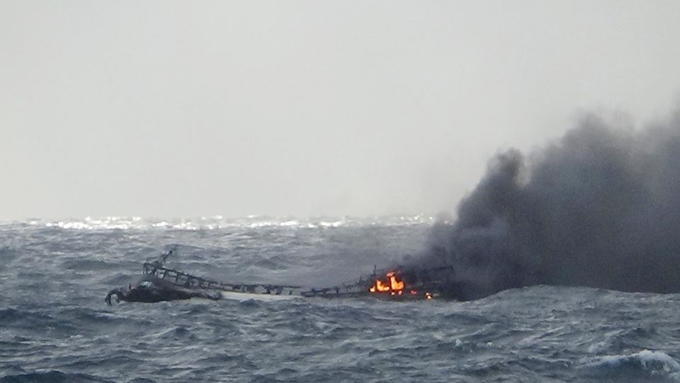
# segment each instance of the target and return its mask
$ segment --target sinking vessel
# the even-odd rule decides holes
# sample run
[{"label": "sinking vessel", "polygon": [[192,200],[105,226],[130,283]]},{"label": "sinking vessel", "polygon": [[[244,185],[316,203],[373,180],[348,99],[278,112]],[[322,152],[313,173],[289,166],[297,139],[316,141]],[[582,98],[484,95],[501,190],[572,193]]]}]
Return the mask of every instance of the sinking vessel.
[{"label": "sinking vessel", "polygon": [[258,283],[231,283],[221,282],[197,276],[164,266],[167,258],[177,252],[176,247],[153,261],[144,263],[142,277],[139,283],[110,290],[104,301],[111,306],[113,301],[144,302],[148,303],[199,298],[214,300],[229,298],[241,299],[254,298],[290,298],[297,297],[314,298],[353,298],[370,297],[393,300],[429,300],[440,296],[438,280],[431,278],[440,269],[429,269],[407,270],[399,268],[379,271],[374,267],[373,273],[359,277],[357,280],[330,287],[316,288],[301,286]]}]

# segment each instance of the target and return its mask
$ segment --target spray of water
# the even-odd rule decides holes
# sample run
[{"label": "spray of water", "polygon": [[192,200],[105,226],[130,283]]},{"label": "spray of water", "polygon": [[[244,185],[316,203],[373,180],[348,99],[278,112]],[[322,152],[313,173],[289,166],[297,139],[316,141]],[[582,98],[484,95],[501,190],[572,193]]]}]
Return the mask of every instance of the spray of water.
[{"label": "spray of water", "polygon": [[452,223],[442,221],[433,228],[428,251],[410,266],[450,266],[446,279],[445,293],[458,299],[476,299],[505,289],[540,284],[596,287],[627,291],[662,292],[680,292],[680,113],[666,121],[638,130],[591,115],[586,117],[558,141],[528,156],[515,149],[501,153],[490,162],[487,173],[471,194],[462,200]]}]

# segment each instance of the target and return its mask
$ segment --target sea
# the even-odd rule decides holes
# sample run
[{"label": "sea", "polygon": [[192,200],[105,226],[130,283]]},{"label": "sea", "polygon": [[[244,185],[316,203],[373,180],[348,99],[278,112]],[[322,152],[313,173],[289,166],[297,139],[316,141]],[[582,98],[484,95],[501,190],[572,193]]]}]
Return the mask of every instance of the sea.
[{"label": "sea", "polygon": [[85,218],[58,221],[36,219],[0,222],[0,382],[505,382],[680,382],[680,294],[628,293],[583,287],[537,286],[508,290],[474,301],[462,302],[442,300],[395,302],[370,297],[333,299],[293,297],[285,299],[234,298],[215,301],[196,299],[172,302],[104,304],[107,291],[138,281],[143,263],[176,246],[179,254],[168,259],[168,266],[224,282],[290,284],[321,288],[350,281],[377,268],[384,268],[417,258],[427,247],[429,233],[436,219],[425,216],[397,216],[372,218],[330,217],[302,219],[253,216],[239,219],[216,217],[165,220],[136,217]]}]

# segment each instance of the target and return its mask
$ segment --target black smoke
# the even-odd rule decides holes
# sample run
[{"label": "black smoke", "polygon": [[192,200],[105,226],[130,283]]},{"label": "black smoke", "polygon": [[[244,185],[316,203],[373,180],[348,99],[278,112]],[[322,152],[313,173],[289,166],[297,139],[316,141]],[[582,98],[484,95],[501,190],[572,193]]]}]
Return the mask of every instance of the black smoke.
[{"label": "black smoke", "polygon": [[452,223],[441,221],[431,230],[429,251],[410,266],[448,267],[442,292],[458,299],[476,299],[506,289],[539,284],[592,287],[628,291],[669,293],[680,292],[680,113],[664,122],[638,130],[591,115],[583,118],[580,124],[551,145],[528,156],[515,149],[501,153],[490,162],[487,173],[471,194],[461,201]]}]

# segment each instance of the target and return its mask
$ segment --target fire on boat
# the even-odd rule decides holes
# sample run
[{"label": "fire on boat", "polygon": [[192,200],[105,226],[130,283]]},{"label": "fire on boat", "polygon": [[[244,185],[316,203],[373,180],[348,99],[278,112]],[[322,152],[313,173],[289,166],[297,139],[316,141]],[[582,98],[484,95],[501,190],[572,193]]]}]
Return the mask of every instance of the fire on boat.
[{"label": "fire on boat", "polygon": [[434,293],[423,289],[422,286],[407,286],[404,280],[398,275],[396,271],[388,271],[384,277],[375,276],[373,284],[368,289],[369,294],[373,296],[392,299],[422,299],[429,300],[434,298]]},{"label": "fire on boat", "polygon": [[443,283],[442,272],[443,268],[421,269],[409,269],[398,267],[379,271],[374,267],[373,273],[362,276],[357,280],[344,283],[338,286],[320,289],[313,289],[302,292],[302,296],[309,297],[338,298],[346,297],[359,298],[365,297],[400,301],[409,300],[431,300],[439,297]]}]

